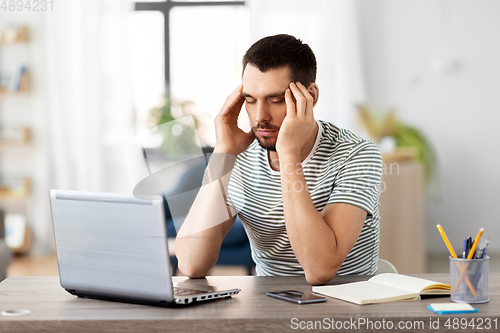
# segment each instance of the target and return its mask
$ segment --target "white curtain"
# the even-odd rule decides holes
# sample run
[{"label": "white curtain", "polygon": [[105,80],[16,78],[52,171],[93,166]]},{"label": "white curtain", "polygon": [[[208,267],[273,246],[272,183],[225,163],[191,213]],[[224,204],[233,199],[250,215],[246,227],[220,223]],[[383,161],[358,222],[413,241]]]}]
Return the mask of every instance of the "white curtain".
[{"label": "white curtain", "polygon": [[35,184],[40,184],[33,191],[33,221],[35,253],[49,252],[53,247],[52,230],[50,222],[48,195],[47,191],[52,188],[72,190],[123,192],[130,190],[124,160],[124,148],[132,136],[134,118],[127,35],[127,15],[133,8],[132,2],[116,0],[66,0],[58,2],[57,9],[44,17],[44,34],[45,64],[42,84],[46,111],[44,129],[40,136],[44,138],[43,156],[38,157],[39,165],[46,165],[35,177]]},{"label": "white curtain", "polygon": [[251,36],[254,41],[266,36],[282,33],[291,34],[309,44],[316,56],[318,64],[318,70],[317,83],[319,87],[320,95],[319,101],[315,109],[315,118],[330,121],[341,127],[357,130],[361,130],[357,126],[355,104],[364,101],[364,94],[361,61],[354,0],[275,0],[271,1],[263,0],[248,0],[251,11]]}]

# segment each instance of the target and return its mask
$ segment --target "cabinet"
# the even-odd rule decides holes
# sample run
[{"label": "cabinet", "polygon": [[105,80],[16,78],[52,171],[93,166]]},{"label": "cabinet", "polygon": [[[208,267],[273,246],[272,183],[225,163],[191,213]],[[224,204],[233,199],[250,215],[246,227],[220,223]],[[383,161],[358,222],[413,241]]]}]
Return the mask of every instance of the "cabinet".
[{"label": "cabinet", "polygon": [[29,174],[32,167],[30,162],[31,152],[29,151],[31,138],[30,127],[30,99],[28,74],[29,48],[28,29],[24,25],[12,28],[0,27],[0,209],[6,214],[0,214],[6,217],[7,239],[9,239],[9,231],[16,230],[18,237],[21,232],[21,242],[13,248],[14,252],[25,252],[29,250],[30,240],[29,229],[27,225],[28,205],[30,190],[30,179]]},{"label": "cabinet", "polygon": [[381,218],[380,231],[380,257],[389,261],[397,268],[399,273],[406,274],[426,273],[425,227],[424,220],[425,184],[423,168],[422,164],[408,158],[399,158],[392,156],[383,156],[385,167],[382,182],[380,201],[380,214]]}]

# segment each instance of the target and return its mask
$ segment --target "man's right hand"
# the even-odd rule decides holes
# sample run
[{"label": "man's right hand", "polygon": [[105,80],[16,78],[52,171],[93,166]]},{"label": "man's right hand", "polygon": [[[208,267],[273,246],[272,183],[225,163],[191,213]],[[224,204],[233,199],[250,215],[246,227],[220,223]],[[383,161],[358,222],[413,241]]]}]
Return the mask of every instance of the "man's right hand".
[{"label": "man's right hand", "polygon": [[251,131],[247,133],[240,129],[237,123],[240,112],[245,99],[241,95],[243,87],[242,84],[228,96],[221,110],[215,119],[216,141],[216,145],[214,153],[224,153],[236,156],[248,148],[255,138],[254,134]]}]

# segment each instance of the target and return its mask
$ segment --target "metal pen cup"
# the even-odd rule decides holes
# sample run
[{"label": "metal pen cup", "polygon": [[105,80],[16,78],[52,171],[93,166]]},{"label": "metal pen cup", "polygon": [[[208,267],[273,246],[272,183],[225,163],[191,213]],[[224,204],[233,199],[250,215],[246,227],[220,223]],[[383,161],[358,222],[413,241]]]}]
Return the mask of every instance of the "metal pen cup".
[{"label": "metal pen cup", "polygon": [[457,258],[457,259],[450,257],[451,302],[468,303],[484,303],[489,301],[489,258],[487,255],[485,258],[479,259],[467,259]]}]

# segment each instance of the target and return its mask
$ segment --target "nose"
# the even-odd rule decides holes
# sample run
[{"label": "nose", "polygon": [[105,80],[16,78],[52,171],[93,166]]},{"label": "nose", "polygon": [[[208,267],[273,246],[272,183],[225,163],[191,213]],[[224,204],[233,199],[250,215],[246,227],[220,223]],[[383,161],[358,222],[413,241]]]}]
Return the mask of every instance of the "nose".
[{"label": "nose", "polygon": [[270,114],[267,103],[259,102],[257,103],[256,118],[257,123],[265,123],[270,121]]}]

